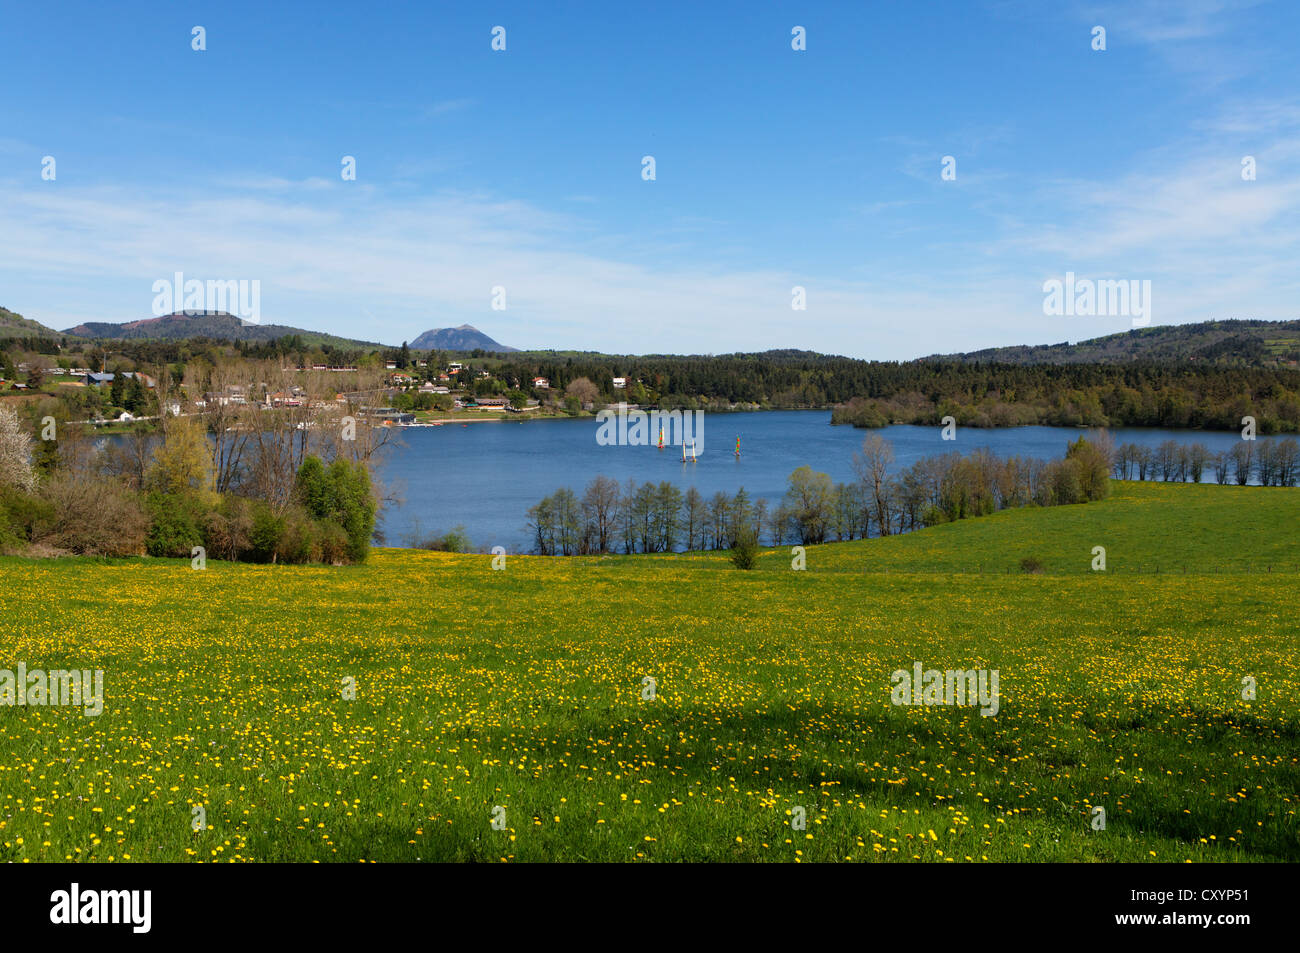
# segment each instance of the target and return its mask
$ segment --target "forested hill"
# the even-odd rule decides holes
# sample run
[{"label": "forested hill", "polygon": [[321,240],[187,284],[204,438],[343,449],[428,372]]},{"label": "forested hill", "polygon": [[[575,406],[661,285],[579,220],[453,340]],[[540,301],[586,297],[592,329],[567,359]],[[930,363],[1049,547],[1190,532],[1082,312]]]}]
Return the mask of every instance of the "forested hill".
[{"label": "forested hill", "polygon": [[1253,320],[1225,320],[1193,324],[1146,327],[1081,341],[1073,344],[1029,345],[994,348],[959,354],[935,355],[925,360],[1022,364],[1121,363],[1144,362],[1260,366],[1295,365],[1300,359],[1300,321],[1277,322]]},{"label": "forested hill", "polygon": [[[517,354],[481,362],[502,378],[525,381],[545,376],[553,389],[566,388],[583,378],[591,383],[580,388],[591,400],[716,409],[722,403],[786,409],[834,407],[833,422],[877,427],[895,423],[935,425],[950,414],[962,425],[980,427],[1038,425],[1089,426],[1152,426],[1218,429],[1240,428],[1242,415],[1256,416],[1261,432],[1300,431],[1300,370],[1287,366],[1231,366],[1206,362],[1037,365],[944,361],[872,362],[793,351],[775,351],[758,354],[616,357],[592,354]],[[626,378],[626,388],[614,388],[614,377]]]},{"label": "forested hill", "polygon": [[131,336],[108,340],[31,338],[9,347],[0,333],[0,370],[10,379],[34,351],[67,367],[90,366],[155,373],[166,365],[179,381],[190,363],[214,365],[245,361],[270,361],[281,367],[354,366],[400,371],[408,387],[441,380],[477,397],[503,396],[522,407],[529,399],[575,415],[613,402],[717,411],[749,409],[832,409],[832,422],[874,427],[898,423],[934,426],[950,415],[962,426],[993,427],[1032,425],[1238,429],[1244,416],[1255,416],[1260,433],[1300,432],[1300,371],[1292,358],[1300,343],[1300,323],[1231,322],[1147,329],[1052,349],[1001,349],[962,356],[902,362],[869,361],[797,350],[711,355],[609,355],[590,352],[536,351],[510,353],[429,351],[315,339],[300,333],[253,341],[161,336],[157,331],[182,322],[163,320],[128,329]]},{"label": "forested hill", "polygon": [[36,321],[26,318],[22,315],[0,306],[0,337],[27,338],[54,338],[59,337],[59,332]]},{"label": "forested hill", "polygon": [[227,312],[213,311],[186,311],[124,323],[96,322],[84,323],[64,331],[65,335],[101,340],[170,340],[209,339],[216,340],[270,342],[286,338],[295,338],[307,346],[327,344],[334,347],[377,348],[381,345],[288,326],[247,322]]}]

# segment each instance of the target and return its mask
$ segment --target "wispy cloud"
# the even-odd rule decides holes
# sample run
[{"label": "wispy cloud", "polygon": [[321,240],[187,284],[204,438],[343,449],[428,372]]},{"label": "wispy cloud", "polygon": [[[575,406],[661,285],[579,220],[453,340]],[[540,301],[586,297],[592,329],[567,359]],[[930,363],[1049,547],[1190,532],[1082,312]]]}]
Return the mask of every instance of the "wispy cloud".
[{"label": "wispy cloud", "polygon": [[459,98],[439,101],[423,108],[419,114],[420,118],[427,120],[470,108],[476,104],[476,100],[469,98]]},{"label": "wispy cloud", "polygon": [[[886,289],[861,281],[764,271],[659,264],[636,239],[622,242],[605,237],[590,251],[582,221],[495,196],[448,194],[413,200],[338,188],[329,202],[305,186],[280,193],[197,198],[115,189],[0,189],[0,199],[10,211],[13,227],[0,234],[1,270],[43,277],[49,286],[67,289],[48,304],[52,312],[77,321],[139,317],[149,312],[152,282],[178,271],[197,278],[256,278],[262,282],[262,312],[268,323],[298,324],[353,337],[400,342],[432,326],[475,322],[515,346],[591,347],[619,351],[709,351],[796,346],[873,356],[910,356],[917,321],[936,321],[953,306],[950,294],[896,280]],[[110,302],[96,292],[81,302],[71,300],[88,277],[114,281],[125,290]],[[808,311],[791,310],[791,288],[798,283],[808,288]],[[490,310],[493,287],[506,288],[508,310]],[[913,324],[899,325],[898,314],[910,314]],[[989,305],[964,308],[973,315]]]}]

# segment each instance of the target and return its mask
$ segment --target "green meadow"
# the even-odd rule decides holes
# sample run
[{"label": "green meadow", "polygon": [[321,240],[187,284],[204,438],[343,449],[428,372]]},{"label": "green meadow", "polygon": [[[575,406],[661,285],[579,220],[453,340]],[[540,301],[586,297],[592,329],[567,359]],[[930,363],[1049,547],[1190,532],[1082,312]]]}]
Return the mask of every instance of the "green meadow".
[{"label": "green meadow", "polygon": [[[201,571],[180,560],[0,559],[0,669],[103,669],[105,702],[98,718],[71,707],[0,706],[0,861],[928,861],[1300,861],[1300,622],[1300,489],[1116,482],[1106,502],[1010,511],[891,538],[807,547],[805,570],[793,571],[791,547],[764,550],[756,570],[737,571],[725,554],[556,558],[509,556],[502,571],[486,556],[377,549],[365,565],[338,568],[210,563]],[[999,706],[989,718],[973,705],[893,705],[891,673],[923,668],[998,671]],[[1106,570],[1091,569],[1096,546],[1106,549]]]}]

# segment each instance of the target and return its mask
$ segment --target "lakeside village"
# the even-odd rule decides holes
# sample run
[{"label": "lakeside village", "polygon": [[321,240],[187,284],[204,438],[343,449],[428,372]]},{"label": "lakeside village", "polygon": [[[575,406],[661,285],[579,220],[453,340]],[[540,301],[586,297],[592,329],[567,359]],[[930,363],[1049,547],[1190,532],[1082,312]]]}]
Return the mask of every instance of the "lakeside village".
[{"label": "lakeside village", "polygon": [[[157,378],[142,371],[96,371],[62,362],[57,366],[23,362],[0,371],[0,396],[5,403],[98,390],[100,410],[79,423],[113,431],[166,416],[202,415],[220,408],[277,409],[300,408],[307,411],[336,411],[343,406],[354,410],[374,425],[390,427],[440,426],[448,423],[530,416],[570,416],[597,412],[603,407],[598,386],[584,377],[574,381],[565,390],[553,390],[549,379],[539,376],[523,381],[499,378],[490,371],[453,360],[429,370],[429,362],[421,358],[400,371],[397,361],[384,361],[384,368],[344,365],[281,366],[275,380],[256,380],[246,374],[244,380],[216,383],[196,393],[191,380],[180,380],[160,392]],[[640,391],[641,380],[614,376],[604,384],[615,392]],[[635,410],[639,404],[620,402],[619,408]]]}]

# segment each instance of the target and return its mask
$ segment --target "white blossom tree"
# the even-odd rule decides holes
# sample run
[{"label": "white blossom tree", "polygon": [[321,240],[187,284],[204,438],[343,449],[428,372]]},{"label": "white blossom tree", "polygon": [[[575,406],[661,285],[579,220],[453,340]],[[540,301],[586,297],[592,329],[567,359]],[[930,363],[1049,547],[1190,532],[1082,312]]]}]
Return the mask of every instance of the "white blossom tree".
[{"label": "white blossom tree", "polygon": [[35,476],[32,465],[32,439],[21,427],[16,412],[8,408],[0,408],[0,486],[15,487],[26,492],[34,491],[36,484]]}]

